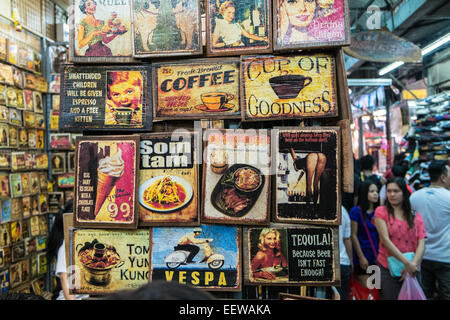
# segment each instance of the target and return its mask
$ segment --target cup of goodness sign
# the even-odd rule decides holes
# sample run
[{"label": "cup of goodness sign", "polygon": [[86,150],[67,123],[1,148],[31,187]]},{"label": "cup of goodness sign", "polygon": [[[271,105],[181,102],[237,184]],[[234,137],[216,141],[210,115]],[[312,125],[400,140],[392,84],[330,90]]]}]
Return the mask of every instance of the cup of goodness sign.
[{"label": "cup of goodness sign", "polygon": [[241,103],[244,107],[242,115],[243,121],[250,121],[312,117],[325,117],[337,115],[335,71],[335,57],[329,54],[315,54],[313,55],[302,55],[285,57],[279,56],[255,56],[243,57],[241,65],[241,76],[243,80],[243,91]]}]

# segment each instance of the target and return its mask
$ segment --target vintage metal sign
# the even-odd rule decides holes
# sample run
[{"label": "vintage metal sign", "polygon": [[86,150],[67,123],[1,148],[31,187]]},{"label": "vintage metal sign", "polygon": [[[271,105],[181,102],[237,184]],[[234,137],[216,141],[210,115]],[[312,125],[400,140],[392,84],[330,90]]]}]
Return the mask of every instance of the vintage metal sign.
[{"label": "vintage metal sign", "polygon": [[230,118],[240,118],[239,93],[239,59],[234,58],[226,59],[207,59],[191,60],[179,63],[161,63],[152,65],[154,95],[154,119],[192,118],[196,119],[217,118],[223,119]]},{"label": "vintage metal sign", "polygon": [[139,190],[139,209],[140,225],[199,225],[199,184],[197,155],[196,154],[198,137],[192,133],[178,134],[153,134],[141,136],[140,147]]},{"label": "vintage metal sign", "polygon": [[203,200],[202,221],[224,224],[238,224],[263,225],[267,224],[269,219],[270,199],[270,137],[265,130],[221,130],[205,131],[205,157],[203,167]]},{"label": "vintage metal sign", "polygon": [[272,51],[272,18],[270,1],[266,0],[248,0],[230,1],[206,0],[206,17],[207,25],[206,29],[207,53],[209,56],[218,55],[231,55],[248,54],[252,52],[264,53]]},{"label": "vintage metal sign", "polygon": [[70,257],[70,264],[77,266],[74,278],[74,287],[72,291],[75,293],[104,294],[123,289],[135,289],[148,283],[149,277],[149,244],[150,234],[148,229],[132,230],[110,230],[88,229],[75,229],[70,232],[71,239],[73,244],[71,248]]},{"label": "vintage metal sign", "polygon": [[202,50],[200,0],[162,1],[150,1],[132,0],[133,38],[133,56],[140,57],[201,54]]},{"label": "vintage metal sign", "polygon": [[130,4],[131,0],[109,1],[102,0],[98,1],[72,0],[73,12],[71,9],[70,26],[70,59],[74,62],[127,62],[132,61],[132,51],[131,46],[132,40]]},{"label": "vintage metal sign", "polygon": [[276,227],[266,228],[250,228],[244,236],[245,255],[244,269],[246,284],[281,285],[285,286],[292,285],[307,284],[311,285],[318,284],[337,284],[340,280],[338,236],[338,230],[330,227],[323,227],[303,226],[295,228],[291,227]]},{"label": "vintage metal sign", "polygon": [[275,220],[279,222],[296,223],[312,223],[338,225],[340,221],[340,187],[340,150],[339,128],[333,127],[315,127],[311,128],[286,128],[273,130],[274,151],[276,159],[276,198]]},{"label": "vintage metal sign", "polygon": [[161,280],[177,282],[209,290],[236,291],[241,289],[241,245],[239,228],[230,226],[203,225],[199,227],[167,228],[153,228],[151,258],[151,280]]},{"label": "vintage metal sign", "polygon": [[74,226],[85,226],[120,228],[136,228],[137,223],[136,208],[139,144],[139,136],[102,136],[98,137],[82,137],[77,140],[76,159],[74,214]]},{"label": "vintage metal sign", "polygon": [[63,73],[63,80],[61,92],[61,101],[59,121],[60,130],[73,131],[79,131],[89,129],[139,130],[144,129],[151,129],[151,104],[149,79],[151,71],[148,66],[98,67],[65,66]]},{"label": "vintage metal sign", "polygon": [[283,56],[254,56],[242,57],[241,66],[241,95],[242,117],[243,121],[252,121],[314,117],[328,117],[337,115],[337,99],[335,73],[335,56],[325,53],[318,53],[311,55]]}]

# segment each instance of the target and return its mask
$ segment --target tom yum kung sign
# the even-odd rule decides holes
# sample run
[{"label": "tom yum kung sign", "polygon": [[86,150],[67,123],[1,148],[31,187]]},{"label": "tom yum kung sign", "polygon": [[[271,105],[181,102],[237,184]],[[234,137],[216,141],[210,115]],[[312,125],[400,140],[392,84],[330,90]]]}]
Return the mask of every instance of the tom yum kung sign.
[{"label": "tom yum kung sign", "polygon": [[151,109],[150,88],[148,81],[151,72],[149,67],[144,66],[100,67],[82,67],[66,66],[63,73],[64,77],[61,90],[61,113],[59,121],[60,130],[73,131],[89,129],[121,129],[128,130],[151,129]]},{"label": "tom yum kung sign", "polygon": [[154,115],[155,119],[172,119],[176,117],[202,119],[220,117],[221,119],[228,118],[240,118],[239,93],[239,58],[229,58],[227,59],[202,59],[186,61],[181,63],[169,63],[153,64],[153,73],[154,101]]},{"label": "tom yum kung sign", "polygon": [[335,73],[335,55],[318,53],[313,55],[281,56],[252,56],[242,57],[241,66],[241,90],[242,120],[249,121],[299,118],[310,117],[330,117],[337,116],[337,99]]}]

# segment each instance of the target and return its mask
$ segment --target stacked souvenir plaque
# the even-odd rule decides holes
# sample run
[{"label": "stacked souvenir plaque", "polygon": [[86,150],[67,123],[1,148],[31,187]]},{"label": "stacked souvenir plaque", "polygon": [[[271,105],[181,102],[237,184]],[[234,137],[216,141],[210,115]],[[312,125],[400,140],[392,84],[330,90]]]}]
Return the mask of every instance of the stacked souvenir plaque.
[{"label": "stacked souvenir plaque", "polygon": [[33,41],[27,42],[24,34],[4,37],[2,32],[0,36],[0,205],[1,209],[0,222],[0,293],[11,292],[31,292],[33,283],[38,288],[43,288],[47,267],[45,260],[46,254],[46,242],[49,231],[47,178],[48,158],[46,151],[46,124],[45,120],[46,90],[46,81],[41,75],[41,60],[40,47]]}]

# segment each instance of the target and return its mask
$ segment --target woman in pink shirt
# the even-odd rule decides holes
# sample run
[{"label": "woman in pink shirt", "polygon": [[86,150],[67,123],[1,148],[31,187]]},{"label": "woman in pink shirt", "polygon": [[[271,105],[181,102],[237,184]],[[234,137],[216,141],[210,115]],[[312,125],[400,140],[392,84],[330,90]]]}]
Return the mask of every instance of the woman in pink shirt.
[{"label": "woman in pink shirt", "polygon": [[[417,276],[420,272],[419,268],[422,261],[425,249],[424,237],[426,239],[426,233],[423,219],[421,215],[412,211],[409,199],[409,193],[404,179],[396,177],[389,180],[386,186],[387,199],[386,206],[381,206],[376,209],[373,220],[378,232],[380,239],[380,243],[378,256],[378,260],[381,270],[381,290],[380,299],[385,300],[396,300],[400,291],[402,283],[408,273],[413,276]],[[401,277],[395,278],[390,275],[387,259],[388,256],[392,256],[401,261],[405,266]],[[411,262],[402,255],[407,252],[414,252],[414,257]]]}]

